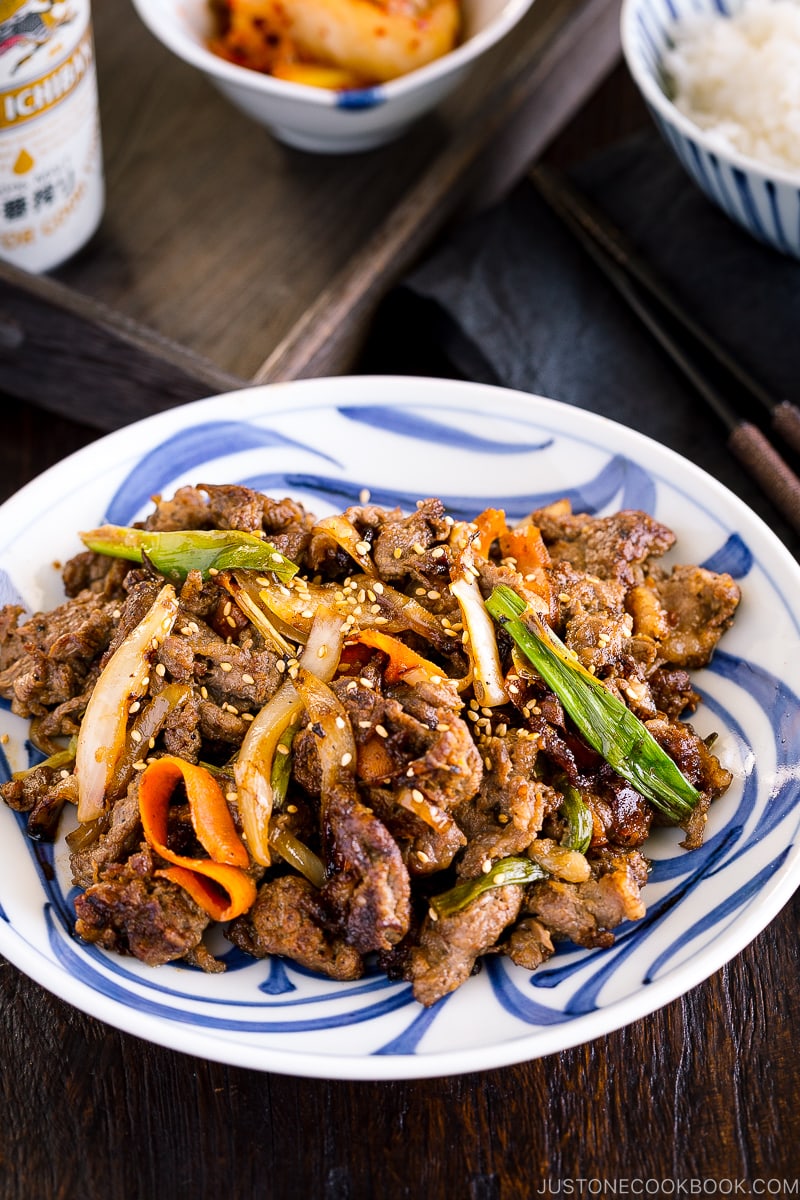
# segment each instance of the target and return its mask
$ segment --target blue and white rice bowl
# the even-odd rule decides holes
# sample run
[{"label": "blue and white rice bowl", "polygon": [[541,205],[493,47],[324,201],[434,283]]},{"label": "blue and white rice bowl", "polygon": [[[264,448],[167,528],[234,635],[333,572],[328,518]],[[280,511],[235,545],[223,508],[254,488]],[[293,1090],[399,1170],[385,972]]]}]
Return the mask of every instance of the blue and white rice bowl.
[{"label": "blue and white rice bowl", "polygon": [[755,238],[783,253],[800,258],[800,172],[765,164],[724,145],[714,133],[700,128],[679,110],[669,97],[664,57],[673,47],[672,35],[677,22],[702,14],[731,17],[741,9],[744,0],[622,0],[621,33],[624,58],[633,79],[639,89],[660,132],[685,169],[709,199]]}]

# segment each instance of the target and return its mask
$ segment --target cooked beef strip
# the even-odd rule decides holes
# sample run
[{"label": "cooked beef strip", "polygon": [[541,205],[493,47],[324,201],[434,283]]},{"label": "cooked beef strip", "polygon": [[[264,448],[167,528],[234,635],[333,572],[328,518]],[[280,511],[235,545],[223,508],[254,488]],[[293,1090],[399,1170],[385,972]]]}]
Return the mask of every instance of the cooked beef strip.
[{"label": "cooked beef strip", "polygon": [[357,798],[354,785],[343,779],[339,785],[326,790],[322,800],[322,817],[324,852],[330,875],[320,891],[320,900],[329,916],[330,926],[360,953],[389,948],[407,933],[410,916],[410,880],[398,846],[386,828],[370,809]]},{"label": "cooked beef strip", "polygon": [[678,566],[666,577],[655,581],[652,586],[665,615],[667,631],[655,639],[661,656],[668,664],[695,669],[707,664],[722,634],[730,625],[740,600],[740,588],[728,574],[717,574],[699,566]]},{"label": "cooked beef strip", "polygon": [[672,531],[649,515],[637,510],[625,510],[606,517],[593,517],[586,514],[573,514],[568,503],[561,501],[532,513],[531,519],[539,528],[553,560],[565,560],[578,569],[603,580],[615,580],[629,587],[641,581],[644,574],[643,565],[649,557],[661,555],[675,543],[675,536]]},{"label": "cooked beef strip", "polygon": [[644,915],[645,909],[639,893],[647,879],[647,863],[637,850],[601,858],[597,875],[584,883],[574,884],[552,879],[531,884],[527,890],[524,905],[524,913],[536,917],[555,938],[565,938],[579,945],[590,947],[608,947],[614,943],[614,935],[610,932],[624,920],[636,920]]},{"label": "cooked beef strip", "polygon": [[462,879],[480,876],[486,862],[492,863],[504,857],[523,853],[540,831],[546,814],[559,806],[562,798],[553,788],[535,778],[535,764],[538,751],[536,741],[513,732],[503,737],[490,737],[483,742],[482,750],[491,766],[484,772],[479,790],[472,800],[457,809],[455,816],[468,841],[467,847],[458,860],[457,873]]},{"label": "cooked beef strip", "polygon": [[113,806],[103,820],[103,830],[96,839],[86,846],[70,853],[70,865],[73,881],[76,886],[87,888],[99,878],[104,869],[116,863],[124,863],[141,842],[142,831],[138,805],[138,792],[139,776],[136,775],[126,792]]},{"label": "cooked beef strip", "polygon": [[155,863],[149,847],[142,845],[141,850],[120,864],[113,864],[105,868],[98,879],[75,899],[76,933],[86,941],[123,954],[130,954],[151,966],[181,959],[198,946],[209,923],[209,917],[182,888],[171,881],[154,876]]},{"label": "cooked beef strip", "polygon": [[529,916],[520,918],[513,927],[507,940],[500,944],[500,949],[511,958],[514,963],[523,968],[532,971],[536,969],[554,953],[555,949],[549,930],[539,921]]},{"label": "cooked beef strip", "polygon": [[319,903],[317,891],[312,884],[300,876],[287,875],[266,881],[260,886],[254,906],[245,914],[233,921],[227,929],[227,938],[245,952],[259,959],[269,954],[285,956],[310,969],[337,980],[351,980],[361,978],[364,968],[362,958],[358,951],[341,937],[333,934],[323,927],[324,913]]},{"label": "cooked beef strip", "polygon": [[427,1007],[460,986],[472,973],[478,958],[493,947],[503,932],[518,916],[522,902],[524,889],[517,885],[506,885],[485,891],[466,908],[450,916],[432,920],[429,915],[424,922],[418,943],[409,951],[405,977],[412,983],[415,998]]}]

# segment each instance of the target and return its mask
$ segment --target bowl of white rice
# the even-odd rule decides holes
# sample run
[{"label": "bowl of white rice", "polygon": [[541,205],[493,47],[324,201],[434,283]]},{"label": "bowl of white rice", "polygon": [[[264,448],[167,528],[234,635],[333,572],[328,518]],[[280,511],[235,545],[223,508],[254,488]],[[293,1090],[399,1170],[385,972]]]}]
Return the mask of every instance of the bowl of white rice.
[{"label": "bowl of white rice", "polygon": [[622,47],[626,63],[659,129],[691,177],[714,203],[755,237],[782,252],[800,258],[800,0],[623,0],[621,18]]}]

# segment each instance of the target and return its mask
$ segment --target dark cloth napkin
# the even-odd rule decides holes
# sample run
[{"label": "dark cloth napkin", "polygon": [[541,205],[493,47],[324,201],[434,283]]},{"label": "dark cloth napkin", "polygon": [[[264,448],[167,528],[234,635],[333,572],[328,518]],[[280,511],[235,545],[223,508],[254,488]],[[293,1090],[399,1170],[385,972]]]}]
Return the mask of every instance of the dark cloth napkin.
[{"label": "dark cloth napkin", "polygon": [[[730,487],[758,512],[796,552],[800,542],[725,446],[727,433],[571,235],[526,179],[495,207],[456,226],[421,264],[387,296],[376,318],[364,361],[365,369],[387,373],[430,374],[481,381],[536,393],[615,419],[673,448]],[[692,315],[777,397],[796,398],[800,373],[800,263],[756,242],[703,197],[655,132],[647,131],[592,157],[570,172],[573,179],[623,231]]]}]

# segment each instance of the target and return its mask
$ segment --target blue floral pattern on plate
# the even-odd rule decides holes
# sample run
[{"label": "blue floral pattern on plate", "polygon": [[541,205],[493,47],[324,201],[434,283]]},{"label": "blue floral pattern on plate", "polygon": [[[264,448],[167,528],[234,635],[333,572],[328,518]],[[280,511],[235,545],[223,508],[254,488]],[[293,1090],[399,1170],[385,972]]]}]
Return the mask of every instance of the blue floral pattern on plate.
[{"label": "blue floral pattern on plate", "polygon": [[[41,565],[78,549],[75,531],[105,519],[127,524],[147,511],[150,497],[186,483],[242,481],[278,496],[292,494],[320,514],[358,501],[367,489],[372,502],[409,508],[424,495],[440,495],[454,516],[471,517],[490,503],[517,517],[554,498],[568,495],[576,510],[601,513],[632,506],[653,512],[678,532],[679,561],[698,561],[739,578],[745,597],[739,619],[696,684],[705,699],[693,722],[701,733],[718,732],[718,751],[737,777],[735,785],[712,810],[705,845],[691,854],[679,848],[680,831],[662,830],[651,839],[652,874],[644,895],[649,910],[643,920],[621,927],[613,948],[592,952],[563,943],[552,960],[533,974],[492,957],[469,983],[427,1011],[415,1002],[408,984],[388,979],[374,967],[361,981],[339,985],[283,960],[255,962],[219,937],[213,948],[228,968],[220,977],[176,965],[155,970],[82,944],[73,934],[73,896],[65,848],[28,842],[20,817],[0,811],[8,830],[0,845],[0,951],[51,990],[102,1019],[154,1041],[207,1057],[287,1073],[348,1078],[393,1078],[452,1073],[500,1065],[564,1048],[642,1016],[702,980],[751,940],[790,895],[798,878],[797,832],[800,821],[800,672],[787,651],[800,626],[797,565],[758,518],[695,467],[628,429],[539,397],[451,381],[357,377],[250,389],[186,406],[111,435],[53,469],[4,506],[0,552],[0,593],[5,601],[43,608],[61,598],[58,575],[43,578]],[[0,751],[2,777],[30,760],[24,726],[4,705],[0,722],[9,742]],[[29,562],[32,539],[44,542],[38,564]]]}]

